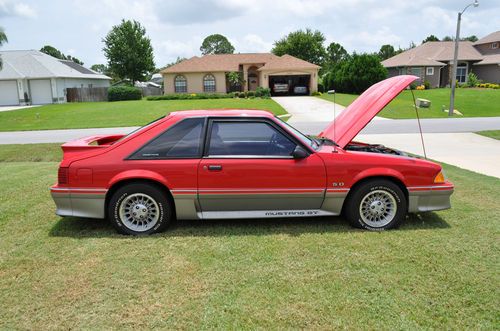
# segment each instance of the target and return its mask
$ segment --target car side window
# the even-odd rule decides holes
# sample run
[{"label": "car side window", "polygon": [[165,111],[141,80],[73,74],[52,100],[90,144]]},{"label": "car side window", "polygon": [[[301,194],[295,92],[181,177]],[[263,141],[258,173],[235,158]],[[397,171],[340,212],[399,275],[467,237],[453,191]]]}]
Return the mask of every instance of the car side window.
[{"label": "car side window", "polygon": [[265,122],[239,121],[214,121],[212,124],[208,149],[208,156],[240,156],[287,157],[291,155],[297,145],[285,135],[271,125]]},{"label": "car side window", "polygon": [[154,159],[177,158],[191,158],[200,157],[201,153],[201,139],[205,118],[194,118],[184,120],[176,124],[154,139],[142,147],[129,158],[132,159]]}]

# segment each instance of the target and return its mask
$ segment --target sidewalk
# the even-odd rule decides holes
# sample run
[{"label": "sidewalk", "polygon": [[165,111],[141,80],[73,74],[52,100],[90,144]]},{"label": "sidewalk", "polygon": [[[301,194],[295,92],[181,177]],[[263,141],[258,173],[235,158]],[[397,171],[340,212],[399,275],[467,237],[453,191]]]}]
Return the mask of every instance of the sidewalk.
[{"label": "sidewalk", "polygon": [[[423,135],[427,154],[427,158],[446,163],[462,168],[483,174],[495,177],[500,178],[500,141],[490,138],[485,137],[472,133],[432,133]],[[423,151],[419,134],[371,134],[369,135],[358,135],[354,140],[367,143],[380,144],[411,153],[423,156]]]}]

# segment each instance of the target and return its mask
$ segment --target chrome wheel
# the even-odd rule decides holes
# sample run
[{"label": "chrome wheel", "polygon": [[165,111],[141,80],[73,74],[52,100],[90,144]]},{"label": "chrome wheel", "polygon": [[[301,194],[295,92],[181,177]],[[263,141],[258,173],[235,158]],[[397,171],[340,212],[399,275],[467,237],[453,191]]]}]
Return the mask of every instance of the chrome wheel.
[{"label": "chrome wheel", "polygon": [[397,210],[397,205],[395,197],[390,192],[383,190],[375,190],[366,194],[362,199],[359,208],[359,213],[362,220],[369,226],[375,228],[383,227],[390,223],[395,217]]},{"label": "chrome wheel", "polygon": [[148,195],[143,193],[136,193],[128,196],[120,203],[119,212],[119,216],[124,225],[129,229],[138,232],[142,232],[147,231],[154,227],[158,221],[160,216],[159,207],[156,201]]}]

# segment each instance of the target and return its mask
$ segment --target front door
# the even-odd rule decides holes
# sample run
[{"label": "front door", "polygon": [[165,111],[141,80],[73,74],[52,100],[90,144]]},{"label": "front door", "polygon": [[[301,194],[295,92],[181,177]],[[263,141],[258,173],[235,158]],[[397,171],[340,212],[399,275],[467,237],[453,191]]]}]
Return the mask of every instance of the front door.
[{"label": "front door", "polygon": [[249,78],[248,76],[249,82],[249,91],[255,91],[257,89],[258,85],[258,78],[256,74],[249,74]]},{"label": "front door", "polygon": [[303,159],[294,159],[291,154],[299,142],[270,120],[251,119],[247,120],[215,119],[210,123],[205,154],[198,167],[198,196],[204,218],[245,217],[287,216],[319,209],[323,203],[326,178],[325,168],[322,160],[314,153]]}]

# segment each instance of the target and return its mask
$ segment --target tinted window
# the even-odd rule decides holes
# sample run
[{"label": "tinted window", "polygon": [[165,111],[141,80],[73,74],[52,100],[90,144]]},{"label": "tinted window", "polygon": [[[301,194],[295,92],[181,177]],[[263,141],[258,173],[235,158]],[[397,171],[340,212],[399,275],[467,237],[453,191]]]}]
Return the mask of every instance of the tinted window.
[{"label": "tinted window", "polygon": [[174,158],[182,158],[199,157],[201,153],[201,138],[203,126],[205,120],[202,118],[197,118],[195,119],[189,119],[181,121],[144,146],[131,157],[133,159],[151,159]]},{"label": "tinted window", "polygon": [[245,155],[254,156],[290,156],[296,146],[290,139],[269,124],[262,122],[214,122],[212,125],[208,155],[213,156],[231,156]]}]

